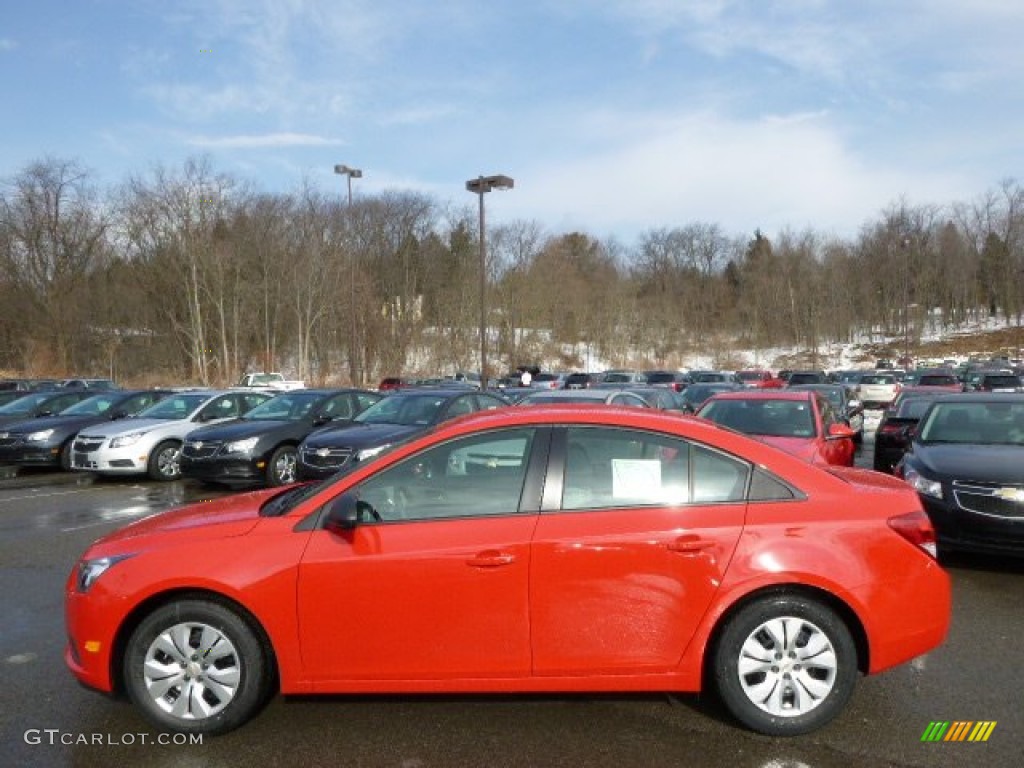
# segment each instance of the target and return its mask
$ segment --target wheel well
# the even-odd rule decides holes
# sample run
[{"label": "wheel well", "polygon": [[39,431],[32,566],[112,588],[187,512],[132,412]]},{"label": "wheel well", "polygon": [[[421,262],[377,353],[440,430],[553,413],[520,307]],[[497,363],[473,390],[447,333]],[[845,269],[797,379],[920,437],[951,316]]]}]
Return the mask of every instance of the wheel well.
[{"label": "wheel well", "polygon": [[751,603],[766,597],[779,596],[801,596],[819,602],[835,611],[844,623],[849,631],[856,647],[858,668],[862,674],[866,674],[869,667],[869,646],[863,625],[856,613],[843,601],[833,594],[818,588],[801,584],[782,584],[763,588],[746,595],[729,607],[716,623],[708,639],[703,658],[703,675],[702,688],[707,689],[714,673],[713,666],[715,650],[724,627],[735,614]]},{"label": "wheel well", "polygon": [[268,635],[256,617],[241,604],[219,593],[200,589],[180,589],[161,593],[152,596],[135,607],[123,621],[116,634],[110,660],[110,673],[114,694],[123,695],[125,691],[125,683],[123,675],[123,661],[129,639],[140,623],[152,612],[163,606],[176,601],[189,599],[206,601],[216,603],[236,613],[253,630],[265,652],[268,666],[274,679],[271,691],[279,688],[276,656]]}]

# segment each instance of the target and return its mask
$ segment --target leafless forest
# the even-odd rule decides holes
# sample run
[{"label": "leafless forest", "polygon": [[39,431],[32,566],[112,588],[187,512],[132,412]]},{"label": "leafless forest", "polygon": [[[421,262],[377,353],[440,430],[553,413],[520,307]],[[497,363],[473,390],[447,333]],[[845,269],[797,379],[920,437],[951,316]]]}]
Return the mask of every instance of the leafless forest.
[{"label": "leafless forest", "polygon": [[[243,370],[281,370],[308,381],[374,383],[383,375],[474,371],[478,364],[478,239],[475,203],[453,205],[419,193],[357,194],[352,204],[307,184],[291,194],[267,194],[200,159],[130,177],[116,188],[100,190],[92,174],[77,161],[46,157],[6,177],[0,192],[0,256],[3,260],[0,369],[24,375],[113,375],[123,382],[220,384],[235,380]],[[930,323],[950,329],[991,314],[1019,323],[1024,309],[1024,186],[1007,179],[972,200],[943,204],[880,203],[879,213],[850,241],[812,230],[784,232],[771,241],[759,232],[726,233],[714,222],[677,221],[643,232],[633,244],[598,240],[585,233],[551,235],[529,220],[488,228],[488,322],[494,336],[489,356],[499,370],[543,360],[555,367],[585,369],[597,358],[615,365],[674,366],[694,350],[726,361],[734,348],[798,347],[810,351],[869,332],[918,337]]]}]

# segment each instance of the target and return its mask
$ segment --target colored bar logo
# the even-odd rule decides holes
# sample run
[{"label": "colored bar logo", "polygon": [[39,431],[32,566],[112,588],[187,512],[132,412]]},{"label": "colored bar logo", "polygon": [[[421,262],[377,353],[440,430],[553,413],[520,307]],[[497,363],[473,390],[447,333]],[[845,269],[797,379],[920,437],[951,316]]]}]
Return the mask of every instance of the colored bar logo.
[{"label": "colored bar logo", "polygon": [[921,737],[921,742],[961,742],[965,741],[976,742],[987,742],[998,721],[932,721],[925,730]]}]

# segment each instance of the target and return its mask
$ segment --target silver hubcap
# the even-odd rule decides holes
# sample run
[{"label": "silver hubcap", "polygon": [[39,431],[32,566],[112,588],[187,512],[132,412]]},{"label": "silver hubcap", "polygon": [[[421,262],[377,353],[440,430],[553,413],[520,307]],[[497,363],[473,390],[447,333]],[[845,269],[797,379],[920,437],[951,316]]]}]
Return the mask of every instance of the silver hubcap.
[{"label": "silver hubcap", "polygon": [[274,468],[275,475],[279,482],[283,484],[287,484],[295,481],[296,473],[297,457],[295,453],[289,452],[285,452],[280,455],[275,463]]},{"label": "silver hubcap", "polygon": [[231,702],[237,692],[241,677],[241,660],[231,641],[217,629],[203,623],[187,622],[172,626],[156,637],[147,650],[144,663],[144,678],[147,691],[156,705],[171,716],[184,720],[201,720],[218,714]]},{"label": "silver hubcap", "polygon": [[820,705],[836,685],[837,659],[832,643],[821,629],[807,620],[795,617],[781,617],[763,623],[748,636],[741,649],[738,667],[739,680],[746,696],[760,709],[774,716],[793,717],[805,714]]},{"label": "silver hubcap", "polygon": [[180,472],[179,465],[180,448],[170,447],[161,451],[157,458],[157,462],[158,470],[162,476],[170,478],[176,478]]}]

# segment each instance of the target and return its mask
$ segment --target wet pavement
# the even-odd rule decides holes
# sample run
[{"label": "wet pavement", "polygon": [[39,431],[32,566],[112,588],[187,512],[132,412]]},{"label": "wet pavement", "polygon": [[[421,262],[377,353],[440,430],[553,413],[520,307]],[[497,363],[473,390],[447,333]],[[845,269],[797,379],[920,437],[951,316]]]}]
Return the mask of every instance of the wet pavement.
[{"label": "wet pavement", "polygon": [[[948,564],[954,583],[954,621],[949,641],[934,653],[879,676],[861,679],[849,707],[835,722],[815,734],[785,741],[758,736],[736,726],[709,697],[649,695],[482,697],[376,697],[276,698],[255,721],[229,735],[195,744],[155,743],[171,739],[154,731],[126,704],[80,688],[63,666],[63,584],[69,571],[88,542],[132,519],[222,494],[189,485],[100,480],[88,485],[64,483],[0,489],[0,763],[15,766],[206,766],[211,765],[395,766],[401,768],[460,766],[733,766],[740,768],[853,768],[881,766],[1016,766],[1024,763],[1024,716],[1021,711],[1024,676],[1020,643],[1024,621],[1024,565],[985,558],[962,558]],[[997,722],[987,743],[921,742],[922,734],[932,721],[984,721]],[[862,450],[858,463],[870,467],[870,439]]]}]

